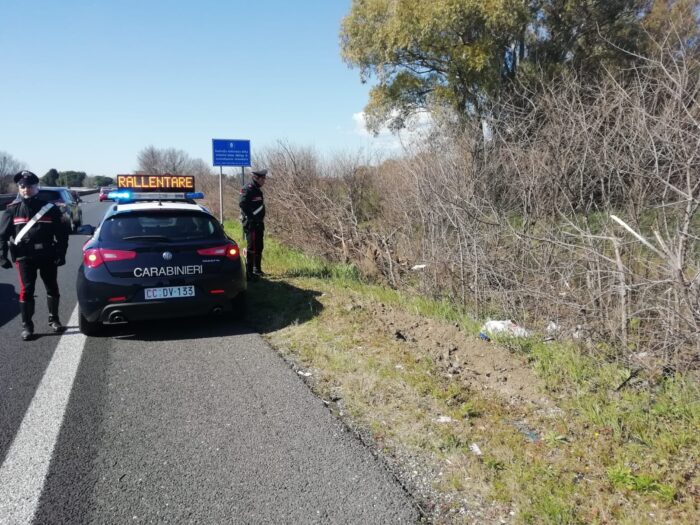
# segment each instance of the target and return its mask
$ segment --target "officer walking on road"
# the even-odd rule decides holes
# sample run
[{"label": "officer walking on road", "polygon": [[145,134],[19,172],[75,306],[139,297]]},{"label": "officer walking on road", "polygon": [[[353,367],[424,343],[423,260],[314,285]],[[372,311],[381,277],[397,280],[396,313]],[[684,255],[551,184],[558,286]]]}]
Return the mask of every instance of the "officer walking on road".
[{"label": "officer walking on road", "polygon": [[247,243],[246,268],[247,278],[251,280],[265,275],[261,268],[263,245],[265,210],[263,196],[261,189],[265,183],[267,174],[267,169],[252,171],[252,181],[241,189],[239,203],[241,210],[241,219]]},{"label": "officer walking on road", "polygon": [[12,267],[10,259],[17,264],[20,288],[19,298],[23,331],[21,337],[26,341],[34,338],[34,325],[32,321],[35,307],[34,296],[37,273],[42,277],[47,293],[47,302],[49,314],[49,325],[54,333],[62,332],[64,328],[59,320],[59,291],[57,278],[58,266],[64,265],[69,235],[69,224],[63,220],[63,215],[57,206],[37,198],[39,178],[31,171],[22,171],[14,176],[14,182],[18,185],[20,197],[8,206],[0,218],[0,267],[8,269]]}]

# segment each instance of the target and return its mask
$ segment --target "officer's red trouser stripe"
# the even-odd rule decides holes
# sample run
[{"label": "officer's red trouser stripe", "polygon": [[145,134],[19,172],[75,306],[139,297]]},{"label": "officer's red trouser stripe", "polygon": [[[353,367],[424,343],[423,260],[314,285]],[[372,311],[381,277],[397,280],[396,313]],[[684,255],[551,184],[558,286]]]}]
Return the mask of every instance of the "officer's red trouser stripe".
[{"label": "officer's red trouser stripe", "polygon": [[20,302],[25,302],[25,286],[23,281],[18,263],[16,263],[15,262],[20,286],[19,301]]}]

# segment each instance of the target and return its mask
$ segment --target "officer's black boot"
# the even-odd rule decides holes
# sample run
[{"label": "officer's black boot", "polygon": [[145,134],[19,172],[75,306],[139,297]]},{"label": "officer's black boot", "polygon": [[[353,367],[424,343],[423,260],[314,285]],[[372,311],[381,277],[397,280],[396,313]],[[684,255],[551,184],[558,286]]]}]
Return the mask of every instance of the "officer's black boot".
[{"label": "officer's black boot", "polygon": [[257,277],[254,271],[254,255],[248,252],[246,258],[246,276],[248,281],[255,280]]},{"label": "officer's black boot", "polygon": [[262,253],[256,253],[255,260],[255,265],[254,273],[259,276],[263,276],[266,274],[262,271],[261,267]]},{"label": "officer's black boot", "polygon": [[65,327],[60,322],[58,313],[59,311],[59,297],[53,296],[47,296],[47,305],[49,313],[49,325],[54,333],[58,333],[64,331]]},{"label": "officer's black boot", "polygon": [[22,340],[26,341],[31,340],[34,336],[34,326],[32,320],[34,312],[34,301],[32,300],[30,301],[20,302],[20,306],[22,325],[23,330],[21,334]]}]

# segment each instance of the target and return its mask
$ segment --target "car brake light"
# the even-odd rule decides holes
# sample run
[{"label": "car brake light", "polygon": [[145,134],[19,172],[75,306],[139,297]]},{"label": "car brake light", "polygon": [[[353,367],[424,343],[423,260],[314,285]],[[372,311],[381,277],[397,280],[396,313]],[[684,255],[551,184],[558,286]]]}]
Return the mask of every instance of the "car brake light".
[{"label": "car brake light", "polygon": [[239,250],[237,244],[228,244],[211,248],[209,248],[196,250],[198,254],[206,256],[224,256],[231,260],[237,260],[239,257]]},{"label": "car brake light", "polygon": [[136,257],[136,252],[123,250],[114,250],[98,248],[96,249],[89,249],[84,251],[83,258],[83,264],[89,268],[96,268],[105,262],[112,262],[122,260],[128,260]]}]

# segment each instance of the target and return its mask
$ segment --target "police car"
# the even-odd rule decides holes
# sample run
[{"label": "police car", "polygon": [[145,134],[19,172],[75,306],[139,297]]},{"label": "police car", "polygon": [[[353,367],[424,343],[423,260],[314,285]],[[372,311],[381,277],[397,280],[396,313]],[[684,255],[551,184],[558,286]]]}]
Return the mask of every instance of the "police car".
[{"label": "police car", "polygon": [[194,199],[204,196],[194,192],[194,178],[182,176],[119,175],[117,189],[109,197],[117,203],[109,208],[98,228],[83,247],[83,262],[78,271],[77,288],[79,307],[79,328],[86,336],[98,333],[103,325],[120,324],[134,321],[214,314],[228,314],[234,317],[241,317],[245,310],[246,275],[238,244],[226,235],[220,223],[206,208],[195,203]]}]

